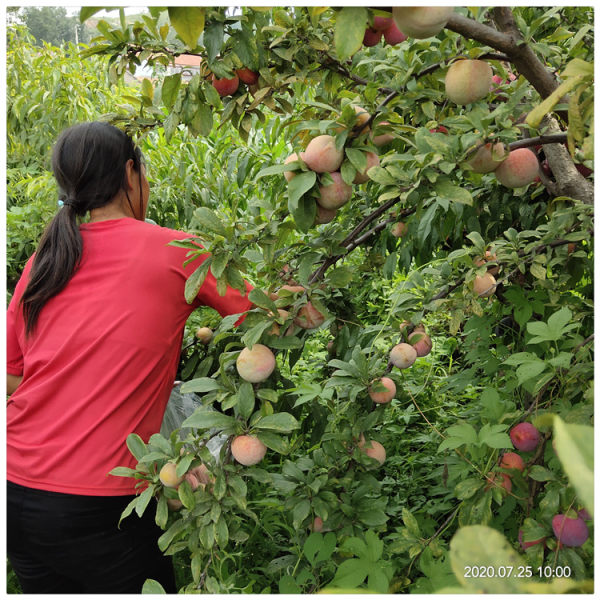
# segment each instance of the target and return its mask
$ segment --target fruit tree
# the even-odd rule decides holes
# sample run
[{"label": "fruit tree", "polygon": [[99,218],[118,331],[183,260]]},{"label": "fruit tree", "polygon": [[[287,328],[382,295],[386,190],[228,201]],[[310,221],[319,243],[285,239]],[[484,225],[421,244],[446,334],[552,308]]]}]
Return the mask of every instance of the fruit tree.
[{"label": "fruit tree", "polygon": [[[187,334],[180,372],[182,391],[200,395],[203,404],[168,437],[127,438],[135,466],[116,468],[112,475],[138,478],[140,493],[124,513],[153,511],[164,532],[158,545],[178,561],[182,591],[309,593],[327,591],[524,593],[590,591],[593,568],[593,359],[593,9],[581,7],[410,7],[384,8],[350,7],[153,7],[138,21],[98,22],[99,36],[79,54],[83,60],[105,55],[111,82],[142,65],[152,74],[107,119],[133,134],[145,150],[153,183],[152,150],[159,142],[171,170],[184,172],[185,200],[149,209],[159,225],[168,210],[204,247],[182,240],[191,260],[210,252],[186,283],[186,296],[191,302],[210,270],[222,290],[251,281],[253,306],[239,327],[237,316],[195,324]],[[201,57],[199,71],[174,71],[174,58],[189,54]],[[224,442],[216,458],[207,447],[217,436]],[[211,328],[210,336],[195,337],[199,325]],[[203,465],[204,480],[186,476]],[[83,22],[100,9],[82,8]]]}]

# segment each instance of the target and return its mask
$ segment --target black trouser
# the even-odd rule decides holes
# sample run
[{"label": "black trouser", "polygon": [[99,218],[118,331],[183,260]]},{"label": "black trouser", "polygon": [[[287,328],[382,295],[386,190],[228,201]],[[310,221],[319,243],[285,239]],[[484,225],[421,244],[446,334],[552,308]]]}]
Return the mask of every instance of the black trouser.
[{"label": "black trouser", "polygon": [[117,526],[122,511],[131,500],[133,496],[80,496],[32,489],[7,482],[7,547],[9,560],[20,581],[23,593],[141,593],[144,581],[149,578],[159,581],[168,593],[176,593],[173,569],[170,557],[163,556],[157,546],[157,539],[162,532],[155,523],[152,505],[147,508],[142,518],[138,517],[135,511]]}]

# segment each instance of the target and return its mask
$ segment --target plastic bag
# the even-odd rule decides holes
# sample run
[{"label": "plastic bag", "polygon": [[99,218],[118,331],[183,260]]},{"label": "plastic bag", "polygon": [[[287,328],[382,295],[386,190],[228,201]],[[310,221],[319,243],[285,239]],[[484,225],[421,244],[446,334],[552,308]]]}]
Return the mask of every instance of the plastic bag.
[{"label": "plastic bag", "polygon": [[[161,435],[168,439],[175,429],[181,429],[180,437],[185,438],[190,431],[188,428],[181,428],[182,423],[202,404],[201,397],[194,393],[181,394],[180,385],[176,384],[173,388],[168,402],[165,411],[160,430]],[[207,443],[207,447],[215,459],[218,460],[221,448],[229,437],[223,433],[210,439]],[[211,430],[210,433],[215,433],[216,430]]]}]

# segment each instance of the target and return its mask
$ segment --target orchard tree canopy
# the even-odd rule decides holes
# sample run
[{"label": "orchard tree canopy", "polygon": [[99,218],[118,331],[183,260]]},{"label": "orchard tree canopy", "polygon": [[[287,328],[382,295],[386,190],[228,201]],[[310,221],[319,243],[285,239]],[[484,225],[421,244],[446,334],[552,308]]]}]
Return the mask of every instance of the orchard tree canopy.
[{"label": "orchard tree canopy", "polygon": [[[239,328],[236,316],[219,319],[204,312],[188,327],[179,375],[182,393],[197,394],[201,406],[170,434],[127,438],[134,465],[117,468],[112,475],[138,477],[141,491],[124,515],[151,509],[163,530],[160,549],[179,560],[182,591],[311,593],[321,591],[538,593],[590,592],[593,574],[593,52],[593,8],[580,7],[387,7],[187,7],[154,8],[131,24],[121,9],[120,27],[98,21],[99,36],[79,53],[83,61],[104,57],[111,86],[143,66],[150,74],[103,117],[132,133],[144,149],[154,190],[150,216],[159,224],[180,227],[201,239],[204,249],[186,240],[190,260],[210,252],[187,282],[186,295],[190,303],[210,270],[223,290],[251,281],[253,306]],[[199,58],[199,68],[176,66],[191,56]],[[101,8],[82,8],[82,23]],[[194,336],[196,324],[213,330]],[[146,591],[159,591],[156,582],[147,581]]]}]

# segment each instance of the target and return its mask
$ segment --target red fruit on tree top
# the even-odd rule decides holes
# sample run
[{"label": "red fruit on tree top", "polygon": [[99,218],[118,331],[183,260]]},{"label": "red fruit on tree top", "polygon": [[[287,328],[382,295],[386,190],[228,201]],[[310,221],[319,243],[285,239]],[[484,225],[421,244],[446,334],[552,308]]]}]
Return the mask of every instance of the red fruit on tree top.
[{"label": "red fruit on tree top", "polygon": [[521,456],[513,452],[508,452],[503,454],[500,463],[500,467],[507,469],[516,469],[523,472],[525,468],[525,464]]},{"label": "red fruit on tree top", "polygon": [[378,44],[382,36],[382,32],[369,27],[367,27],[364,34],[363,41],[363,45],[367,47],[372,47]]},{"label": "red fruit on tree top", "polygon": [[246,67],[236,70],[236,74],[241,81],[248,85],[252,85],[257,83],[259,77],[258,73]]},{"label": "red fruit on tree top", "polygon": [[379,31],[383,31],[389,28],[392,23],[392,17],[375,16],[373,22],[372,29]]},{"label": "red fruit on tree top", "polygon": [[389,45],[394,46],[406,40],[407,36],[400,30],[394,22],[392,22],[389,27],[383,30],[383,35],[385,40]]},{"label": "red fruit on tree top", "polygon": [[552,522],[552,527],[557,540],[565,546],[577,547],[582,546],[589,536],[589,531],[587,526],[581,518],[570,518],[563,514],[558,514],[553,517]]},{"label": "red fruit on tree top", "polygon": [[524,422],[518,424],[510,430],[510,437],[514,447],[519,450],[527,452],[535,450],[540,441],[540,432],[530,423]]}]

